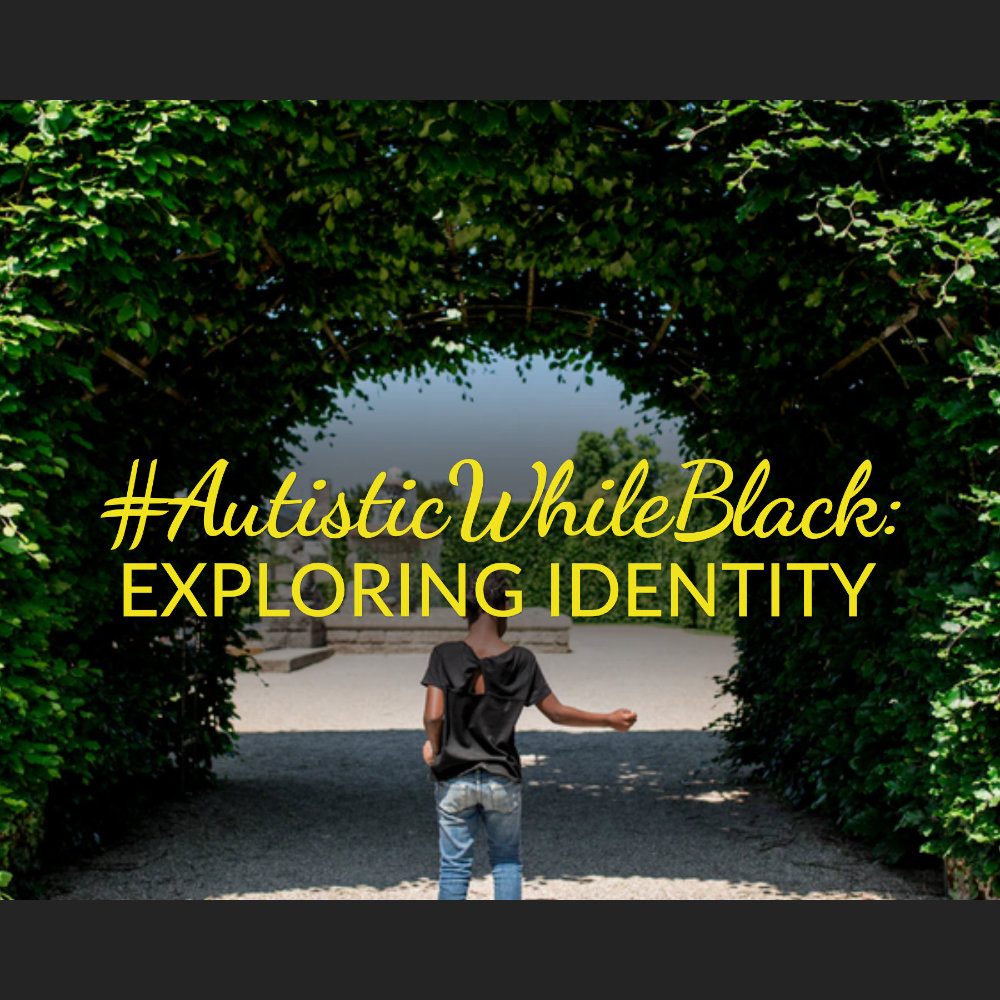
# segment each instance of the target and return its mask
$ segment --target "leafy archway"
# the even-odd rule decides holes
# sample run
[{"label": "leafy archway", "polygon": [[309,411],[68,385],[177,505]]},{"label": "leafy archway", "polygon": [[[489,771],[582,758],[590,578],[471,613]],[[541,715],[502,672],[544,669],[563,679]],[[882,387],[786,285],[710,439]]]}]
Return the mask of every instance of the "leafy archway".
[{"label": "leafy archway", "polygon": [[[845,828],[876,838],[887,855],[915,846],[966,859],[980,880],[999,871],[996,612],[1000,345],[996,331],[996,104],[967,102],[30,102],[4,104],[0,121],[0,224],[4,231],[2,565],[4,704],[0,740],[11,768],[0,803],[1,861],[32,845],[47,801],[50,836],[61,816],[86,831],[82,806],[106,787],[184,767],[204,770],[229,741],[232,618],[202,622],[198,643],[161,643],[162,622],[120,618],[120,561],[98,516],[133,459],[158,458],[161,482],[183,489],[217,456],[231,459],[233,496],[266,497],[298,423],[327,415],[333,392],[358,377],[430,366],[457,373],[487,345],[602,366],[671,415],[684,414],[690,453],[725,459],[744,480],[762,456],[771,459],[770,492],[804,503],[827,494],[866,457],[874,463],[869,495],[903,503],[895,533],[859,543],[857,562],[878,562],[877,601],[850,620],[834,594],[816,593],[812,617],[772,617],[762,597],[740,623],[740,661],[725,683],[739,703],[725,730],[733,757],[756,765],[796,802],[828,810]],[[733,561],[844,561],[844,540],[731,538]],[[178,560],[207,542],[143,543],[148,561]],[[211,559],[242,560],[244,540],[214,539]]]}]

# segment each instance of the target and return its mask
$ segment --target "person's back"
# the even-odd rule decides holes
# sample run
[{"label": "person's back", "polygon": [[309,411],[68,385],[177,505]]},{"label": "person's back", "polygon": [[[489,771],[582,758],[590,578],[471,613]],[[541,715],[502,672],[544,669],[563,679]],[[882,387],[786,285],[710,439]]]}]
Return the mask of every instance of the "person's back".
[{"label": "person's back", "polygon": [[550,720],[566,725],[603,726],[625,732],[635,721],[635,713],[623,708],[608,714],[589,713],[561,704],[550,689],[531,650],[502,642],[507,619],[490,611],[507,610],[509,581],[497,571],[484,581],[485,609],[478,604],[471,581],[466,606],[470,629],[464,640],[441,643],[433,649],[422,683],[427,688],[423,723],[428,737],[422,753],[436,781],[435,794],[439,824],[440,868],[439,899],[466,899],[472,866],[474,841],[481,822],[485,825],[496,899],[521,899],[522,870],[520,855],[521,823],[521,764],[515,742],[515,726],[524,707],[536,704]]},{"label": "person's back", "polygon": [[479,656],[467,642],[459,640],[440,644],[432,652],[425,683],[432,683],[443,691],[445,703],[440,748],[431,768],[437,781],[447,781],[475,768],[516,781],[521,779],[520,761],[515,744],[515,726],[523,707],[535,704],[550,693],[533,654],[521,646],[512,646],[492,656]]}]

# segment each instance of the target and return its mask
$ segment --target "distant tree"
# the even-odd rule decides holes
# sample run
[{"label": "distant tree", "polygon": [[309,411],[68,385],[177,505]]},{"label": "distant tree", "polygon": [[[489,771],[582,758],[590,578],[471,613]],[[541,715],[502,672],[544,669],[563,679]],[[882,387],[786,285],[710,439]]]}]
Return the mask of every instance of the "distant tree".
[{"label": "distant tree", "polygon": [[601,481],[607,479],[609,471],[615,463],[615,458],[611,439],[599,432],[586,430],[580,433],[573,458],[574,468],[574,476],[566,493],[570,499],[581,500],[587,489],[593,485],[599,485]]},{"label": "distant tree", "polygon": [[427,499],[435,498],[445,501],[458,501],[463,498],[449,480],[436,480],[426,485],[418,479],[417,484],[417,499],[422,502]]},{"label": "distant tree", "polygon": [[437,480],[427,483],[419,479],[407,470],[402,473],[404,481],[412,480],[416,483],[414,489],[418,503],[433,498],[445,501],[460,500],[461,496],[449,480]]},{"label": "distant tree", "polygon": [[358,483],[351,487],[343,491],[346,500],[360,501],[366,496],[371,486],[371,482],[365,483]]},{"label": "distant tree", "polygon": [[[565,498],[589,503],[598,498],[616,496],[624,482],[638,463],[645,459],[649,465],[649,472],[638,495],[641,500],[656,495],[672,495],[683,492],[687,482],[684,471],[672,463],[658,460],[659,446],[647,435],[639,434],[631,441],[625,427],[618,427],[610,437],[596,431],[583,431],[579,436],[573,457],[574,475]],[[601,485],[610,479],[614,485],[607,490]]]}]

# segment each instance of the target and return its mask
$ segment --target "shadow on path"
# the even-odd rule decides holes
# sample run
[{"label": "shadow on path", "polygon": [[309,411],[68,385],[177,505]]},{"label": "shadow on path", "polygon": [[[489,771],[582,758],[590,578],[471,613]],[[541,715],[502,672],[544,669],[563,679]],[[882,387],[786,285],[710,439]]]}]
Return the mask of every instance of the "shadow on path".
[{"label": "shadow on path", "polygon": [[[344,895],[336,889],[373,890],[420,888],[411,895],[430,895],[437,872],[436,831],[431,780],[419,757],[421,731],[381,731],[242,734],[239,756],[218,761],[219,786],[157,810],[125,840],[79,866],[50,873],[50,898],[203,898],[238,895]],[[748,784],[710,761],[720,745],[717,737],[705,732],[559,733],[526,731],[517,736],[524,765],[524,862],[526,879],[543,885],[553,879],[600,883],[604,879],[661,880],[638,894],[661,896],[870,894],[893,898],[942,896],[939,874],[930,870],[892,869],[873,863],[860,848],[835,836],[822,820],[787,809],[759,786]],[[479,851],[476,874],[487,872],[483,851]],[[691,891],[688,882],[720,883]]]}]

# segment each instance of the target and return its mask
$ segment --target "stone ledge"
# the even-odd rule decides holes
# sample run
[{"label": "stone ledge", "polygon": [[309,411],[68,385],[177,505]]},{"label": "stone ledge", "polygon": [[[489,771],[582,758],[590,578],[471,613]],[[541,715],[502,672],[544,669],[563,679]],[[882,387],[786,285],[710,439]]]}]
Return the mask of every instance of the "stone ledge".
[{"label": "stone ledge", "polygon": [[[337,651],[350,652],[425,652],[438,643],[461,639],[468,631],[467,621],[449,608],[432,608],[427,618],[418,615],[387,617],[377,613],[367,613],[359,617],[339,612],[325,618],[327,645]],[[511,618],[504,640],[512,644],[524,645],[540,652],[568,652],[571,619],[568,615],[550,616],[545,608],[526,608]]]}]

